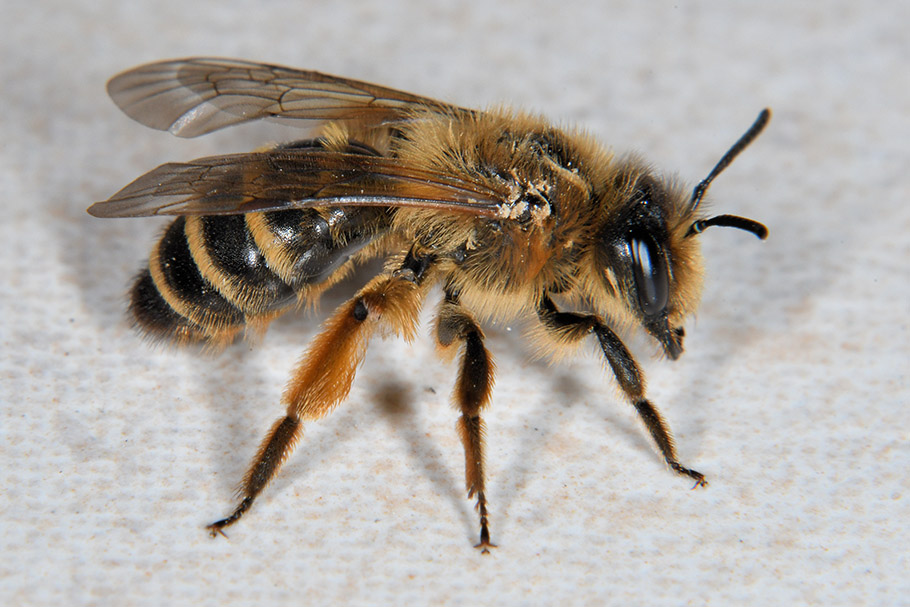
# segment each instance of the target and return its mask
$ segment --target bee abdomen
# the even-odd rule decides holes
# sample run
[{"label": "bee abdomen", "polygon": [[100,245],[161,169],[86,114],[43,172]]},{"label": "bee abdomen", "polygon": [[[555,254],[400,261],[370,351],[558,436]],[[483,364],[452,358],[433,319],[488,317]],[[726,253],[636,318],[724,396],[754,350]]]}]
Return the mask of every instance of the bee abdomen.
[{"label": "bee abdomen", "polygon": [[339,271],[351,257],[389,228],[390,211],[376,208],[294,210],[244,215],[180,217],[170,225],[150,257],[148,269],[141,273],[133,286],[130,310],[139,327],[151,337],[181,342],[204,341],[221,343],[229,341],[248,323],[263,324],[297,301],[298,294],[311,285],[327,286],[338,279]]}]

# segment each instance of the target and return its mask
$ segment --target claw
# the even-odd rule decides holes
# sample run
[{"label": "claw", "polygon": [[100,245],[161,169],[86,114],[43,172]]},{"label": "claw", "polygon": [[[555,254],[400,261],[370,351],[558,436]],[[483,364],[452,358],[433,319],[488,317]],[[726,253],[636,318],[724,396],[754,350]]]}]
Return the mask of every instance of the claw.
[{"label": "claw", "polygon": [[498,547],[497,545],[490,543],[488,539],[486,541],[481,538],[481,542],[475,545],[474,548],[480,549],[482,554],[490,554],[490,548],[494,548]]},{"label": "claw", "polygon": [[208,530],[211,537],[215,538],[219,535],[227,539],[228,537],[223,530],[223,528],[226,524],[227,519],[223,519],[212,524],[206,526],[207,531]]}]

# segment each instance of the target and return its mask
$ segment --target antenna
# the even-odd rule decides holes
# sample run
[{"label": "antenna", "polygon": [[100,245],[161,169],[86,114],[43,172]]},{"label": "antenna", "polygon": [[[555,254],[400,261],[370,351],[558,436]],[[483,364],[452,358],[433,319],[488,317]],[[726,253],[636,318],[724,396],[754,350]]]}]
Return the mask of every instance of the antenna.
[{"label": "antenna", "polygon": [[[690,212],[694,212],[703,198],[709,186],[716,177],[731,164],[734,159],[749,145],[753,142],[764,129],[770,120],[771,114],[769,109],[765,108],[760,113],[755,121],[750,127],[726,153],[707,176],[694,188],[690,204]],[[720,215],[711,218],[695,221],[686,233],[686,237],[701,233],[706,228],[712,226],[731,227],[751,232],[761,239],[765,239],[768,234],[767,228],[762,224],[751,219],[733,215]]]},{"label": "antenna", "polygon": [[690,202],[690,210],[694,211],[698,206],[711,183],[721,172],[729,166],[732,162],[748,145],[752,143],[763,130],[770,120],[771,112],[768,108],[764,108],[761,112],[753,124],[727,152],[716,165],[705,179],[704,179],[694,188],[692,198]]}]

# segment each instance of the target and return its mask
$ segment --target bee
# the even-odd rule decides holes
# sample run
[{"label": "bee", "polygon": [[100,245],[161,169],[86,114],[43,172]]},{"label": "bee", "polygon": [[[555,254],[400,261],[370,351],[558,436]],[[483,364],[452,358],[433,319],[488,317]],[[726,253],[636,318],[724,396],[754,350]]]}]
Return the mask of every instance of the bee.
[{"label": "bee", "polygon": [[732,215],[703,216],[699,207],[711,182],[762,132],[771,117],[767,108],[690,194],[674,179],[662,176],[635,155],[616,156],[586,134],[559,129],[537,116],[503,109],[476,111],[368,83],[321,73],[237,60],[195,58],[147,64],[115,76],[108,84],[109,95],[128,116],[150,127],[188,138],[259,119],[313,121],[321,127],[314,137],[248,153],[221,155],[159,166],[87,210],[95,217],[175,216],[133,284],[129,309],[138,329],[152,339],[223,346],[243,331],[261,332],[278,314],[312,301],[367,259],[383,256],[385,269],[332,314],[299,363],[281,398],[287,412],[269,430],[239,488],[239,502],[230,515],[207,526],[213,537],[239,520],[274,477],[303,435],[303,423],[322,418],[345,400],[371,338],[379,332],[415,339],[419,313],[432,286],[442,287],[434,329],[439,352],[448,360],[460,353],[453,396],[464,453],[468,499],[475,498],[480,530],[478,549],[492,549],[484,469],[484,413],[490,403],[495,368],[484,341],[483,323],[530,318],[530,336],[544,353],[556,357],[593,335],[622,392],[636,410],[669,469],[705,487],[705,476],[679,462],[669,426],[646,395],[643,373],[616,331],[642,327],[672,360],[683,353],[684,319],[695,311],[702,291],[703,271],[698,235],[710,226],[734,227],[766,239],[767,228],[754,220]]}]

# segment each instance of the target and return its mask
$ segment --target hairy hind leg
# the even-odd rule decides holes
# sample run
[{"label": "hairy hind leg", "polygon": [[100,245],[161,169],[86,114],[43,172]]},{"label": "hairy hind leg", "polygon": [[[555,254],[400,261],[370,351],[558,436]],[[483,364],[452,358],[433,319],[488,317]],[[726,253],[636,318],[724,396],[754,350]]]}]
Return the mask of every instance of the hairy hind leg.
[{"label": "hairy hind leg", "polygon": [[357,369],[363,360],[369,340],[377,330],[394,332],[410,340],[415,336],[418,315],[425,290],[422,286],[424,274],[428,267],[429,260],[408,255],[401,269],[391,274],[378,276],[334,313],[301,360],[283,396],[283,402],[287,407],[286,416],[278,420],[266,436],[242,482],[239,492],[240,502],[229,516],[208,526],[213,536],[241,518],[264,488],[271,482],[302,436],[302,421],[316,420],[325,416],[347,397]]}]

